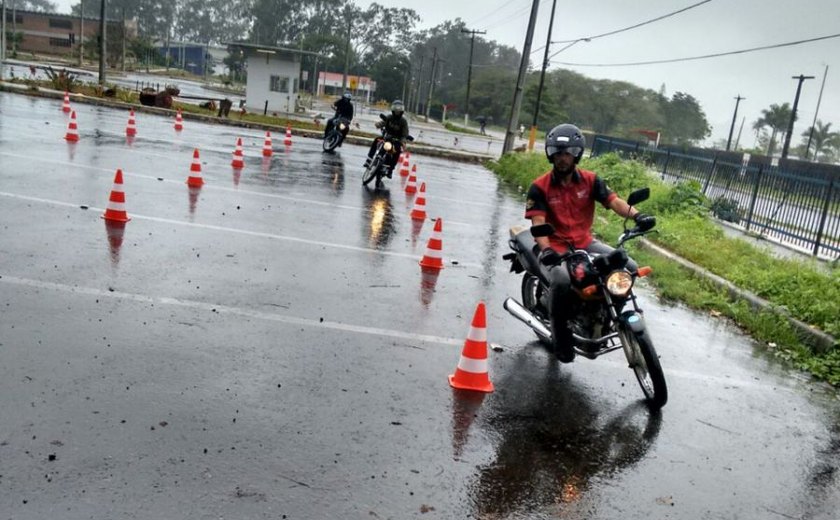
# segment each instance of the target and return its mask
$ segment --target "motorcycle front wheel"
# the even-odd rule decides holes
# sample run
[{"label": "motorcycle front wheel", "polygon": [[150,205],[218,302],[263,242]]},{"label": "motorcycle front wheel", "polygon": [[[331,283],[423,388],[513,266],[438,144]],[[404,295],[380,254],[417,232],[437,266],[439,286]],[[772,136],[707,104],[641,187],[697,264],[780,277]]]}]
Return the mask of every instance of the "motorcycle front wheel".
[{"label": "motorcycle front wheel", "polygon": [[[523,306],[536,316],[542,318],[542,312],[539,308],[540,287],[538,278],[526,272],[523,277],[521,289]],[[554,348],[550,337],[546,337],[540,334],[535,332],[538,338],[547,347]]]},{"label": "motorcycle front wheel", "polygon": [[652,409],[658,409],[665,405],[668,399],[666,381],[655,348],[646,331],[637,332],[627,329],[622,335],[622,339],[625,344],[625,353],[631,368],[632,368],[649,405]]},{"label": "motorcycle front wheel", "polygon": [[362,181],[365,186],[369,184],[376,177],[376,173],[380,167],[381,157],[374,157],[371,162],[371,163],[365,171],[363,175]]},{"label": "motorcycle front wheel", "polygon": [[338,146],[340,139],[340,133],[336,131],[331,131],[330,134],[325,137],[323,141],[323,150],[326,152],[331,152]]}]

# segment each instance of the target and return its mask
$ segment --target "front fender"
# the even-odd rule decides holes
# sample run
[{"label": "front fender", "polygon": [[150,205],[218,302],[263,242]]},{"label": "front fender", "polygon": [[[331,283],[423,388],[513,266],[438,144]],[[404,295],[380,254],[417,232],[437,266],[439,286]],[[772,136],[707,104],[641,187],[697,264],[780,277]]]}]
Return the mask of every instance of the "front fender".
[{"label": "front fender", "polygon": [[622,327],[628,330],[631,330],[636,333],[644,333],[646,330],[646,325],[643,316],[634,310],[629,310],[624,312],[619,316],[618,320]]}]

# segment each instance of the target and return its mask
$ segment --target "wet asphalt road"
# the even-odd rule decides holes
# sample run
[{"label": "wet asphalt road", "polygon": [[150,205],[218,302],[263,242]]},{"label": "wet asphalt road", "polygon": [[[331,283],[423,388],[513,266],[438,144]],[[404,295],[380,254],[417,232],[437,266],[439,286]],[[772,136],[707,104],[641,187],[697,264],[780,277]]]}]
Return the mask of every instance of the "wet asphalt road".
[{"label": "wet asphalt road", "polygon": [[[840,404],[835,393],[776,366],[759,347],[724,322],[661,303],[643,287],[639,296],[669,384],[670,401],[660,414],[651,414],[621,353],[559,367],[501,305],[506,295],[518,296],[519,282],[503,262],[509,225],[522,223],[522,205],[480,167],[415,156],[419,178],[427,182],[427,214],[442,218],[444,270],[436,277],[422,277],[418,264],[433,228],[429,219],[419,229],[408,216],[413,204],[396,177],[377,195],[359,185],[365,148],[347,145],[335,155],[322,155],[319,142],[296,137],[288,150],[276,135],[273,158],[262,161],[262,133],[190,122],[176,135],[170,119],[138,113],[138,137],[129,146],[124,135],[127,113],[77,104],[81,141],[73,146],[62,140],[68,123],[57,102],[0,93],[0,519],[525,518],[834,519],[840,502]],[[447,380],[457,363],[477,302],[487,302],[490,374],[497,391],[484,397],[451,390]],[[125,173],[126,208],[132,219],[123,229],[108,228],[102,219],[117,167]],[[200,149],[205,187],[196,192],[185,185],[194,147]],[[237,175],[229,165],[238,136],[245,141],[246,168]]]}]

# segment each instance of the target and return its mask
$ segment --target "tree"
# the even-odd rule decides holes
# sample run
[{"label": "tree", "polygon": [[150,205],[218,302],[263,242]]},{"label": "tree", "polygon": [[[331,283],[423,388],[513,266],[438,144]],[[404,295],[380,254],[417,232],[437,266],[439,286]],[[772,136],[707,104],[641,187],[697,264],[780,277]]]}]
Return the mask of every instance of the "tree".
[{"label": "tree", "polygon": [[[840,132],[831,132],[832,122],[824,123],[820,120],[817,120],[815,125],[810,127],[801,134],[803,138],[802,148],[808,146],[810,138],[810,148],[804,151],[805,158],[812,157],[815,161],[819,161],[820,155],[828,152],[840,142]],[[813,149],[813,155],[810,154]]]},{"label": "tree", "polygon": [[711,132],[704,113],[696,99],[688,93],[676,92],[665,105],[666,135],[668,141],[678,144],[691,144],[708,136]]},{"label": "tree", "polygon": [[[16,9],[20,10],[24,10],[46,12],[55,12],[56,8],[55,4],[46,0],[17,0],[15,4]],[[8,0],[5,2],[7,11],[11,10]]]},{"label": "tree", "polygon": [[767,149],[767,155],[772,156],[775,150],[777,135],[781,141],[784,137],[790,119],[792,111],[788,102],[781,105],[773,104],[767,109],[762,110],[762,114],[760,118],[754,122],[753,129],[759,132],[765,127],[770,127],[771,131],[770,137]]}]

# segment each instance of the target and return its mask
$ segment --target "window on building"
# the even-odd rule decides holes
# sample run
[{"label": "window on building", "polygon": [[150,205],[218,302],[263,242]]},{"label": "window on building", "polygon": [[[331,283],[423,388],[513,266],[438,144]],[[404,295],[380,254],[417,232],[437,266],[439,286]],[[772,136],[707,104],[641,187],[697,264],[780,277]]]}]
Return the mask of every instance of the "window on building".
[{"label": "window on building", "polygon": [[293,83],[293,93],[297,93],[299,88],[299,82],[298,78],[294,78]]},{"label": "window on building", "polygon": [[63,38],[49,38],[49,45],[56,47],[71,47],[71,43],[69,39]]},{"label": "window on building", "polygon": [[15,14],[13,19],[13,14],[11,10],[7,7],[6,15],[6,19],[7,23],[11,23],[22,24],[23,22],[23,18],[21,14]]},{"label": "window on building", "polygon": [[72,21],[67,19],[61,19],[49,18],[49,28],[73,29]]},{"label": "window on building", "polygon": [[289,77],[274,76],[270,76],[270,91],[275,92],[281,92],[285,93],[289,92]]}]

